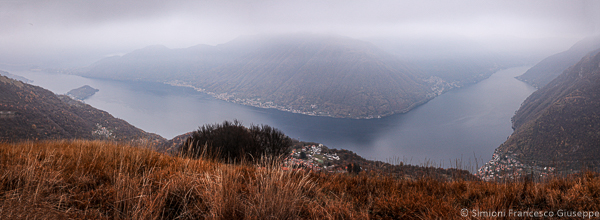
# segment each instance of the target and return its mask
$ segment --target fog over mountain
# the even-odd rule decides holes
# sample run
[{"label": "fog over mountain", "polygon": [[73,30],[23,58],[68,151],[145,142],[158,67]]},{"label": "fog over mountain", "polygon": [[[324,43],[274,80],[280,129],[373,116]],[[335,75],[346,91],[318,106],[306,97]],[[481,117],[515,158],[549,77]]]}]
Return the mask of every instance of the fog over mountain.
[{"label": "fog over mountain", "polygon": [[[185,48],[200,44],[219,45],[243,35],[308,32],[315,33],[336,34],[364,40],[382,38],[401,40],[405,42],[418,39],[431,39],[435,42],[456,35],[474,42],[488,50],[539,58],[568,49],[570,45],[590,35],[597,34],[600,29],[600,2],[588,0],[572,1],[477,1],[473,0],[451,1],[313,1],[193,1],[189,0],[167,1],[90,1],[68,0],[44,1],[26,0],[22,1],[0,0],[0,65],[37,65],[45,67],[63,67],[86,66],[106,56],[124,54],[149,45],[164,45],[169,48]],[[440,53],[436,48],[416,43],[417,47],[405,47],[405,53],[428,56]],[[456,43],[454,50],[465,50],[462,45]]]},{"label": "fog over mountain", "polygon": [[540,88],[544,86],[554,79],[569,67],[576,64],[583,57],[590,52],[600,48],[600,36],[594,36],[592,37],[588,37],[578,42],[567,50],[548,57],[538,63],[522,75],[518,77],[518,79],[536,87]]},{"label": "fog over mountain", "polygon": [[243,37],[219,46],[200,45],[184,49],[169,49],[163,46],[150,46],[121,56],[106,58],[90,66],[89,71],[84,70],[76,74],[88,77],[123,80],[159,82],[182,86],[190,86],[210,94],[217,98],[232,102],[264,108],[272,108],[304,114],[338,117],[363,118],[380,117],[410,110],[449,89],[457,87],[457,82],[447,82],[437,77],[431,77],[415,68],[367,42],[345,37],[326,35],[293,34],[289,35]]}]

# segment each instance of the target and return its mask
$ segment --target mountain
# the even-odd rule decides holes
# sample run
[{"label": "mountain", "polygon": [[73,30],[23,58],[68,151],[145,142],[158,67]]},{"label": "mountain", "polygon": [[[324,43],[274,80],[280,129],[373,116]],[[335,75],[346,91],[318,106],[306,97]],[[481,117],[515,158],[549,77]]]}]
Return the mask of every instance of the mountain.
[{"label": "mountain", "polygon": [[236,98],[266,102],[271,102],[275,105],[304,112],[315,112],[320,115],[339,117],[357,117],[361,118],[387,115],[405,111],[427,100],[431,91],[415,74],[415,70],[372,45],[362,41],[342,37],[302,36],[273,37],[270,44],[240,58],[234,64],[220,66],[201,78],[197,78],[198,86],[215,93],[227,93]]},{"label": "mountain", "polygon": [[537,88],[540,88],[544,86],[554,79],[569,67],[575,64],[590,52],[600,48],[600,36],[586,38],[578,42],[566,51],[545,58],[522,75],[516,78],[527,83]]},{"label": "mountain", "polygon": [[233,62],[239,57],[257,48],[267,42],[254,36],[242,36],[227,43],[215,46],[205,45],[198,45],[187,48],[170,49],[162,45],[155,45],[146,47],[129,53],[122,56],[114,56],[105,58],[96,62],[89,67],[75,72],[75,74],[88,77],[104,78],[120,80],[133,80],[167,82],[175,80],[186,81],[195,75],[204,73],[216,67],[229,64]]},{"label": "mountain", "polygon": [[513,125],[514,133],[498,148],[496,152],[500,158],[511,158],[532,169],[543,170],[556,169],[569,172],[590,168],[600,168],[600,50],[596,50],[583,58],[579,63],[570,67],[555,79],[528,97],[513,117]]},{"label": "mountain", "polygon": [[129,124],[123,120],[115,118],[107,112],[96,109],[88,105],[64,95],[57,95],[43,88],[0,76],[0,141],[10,141],[56,139],[92,139],[122,141],[148,144],[158,146],[167,141],[158,135],[146,132]]},{"label": "mountain", "polygon": [[378,117],[407,111],[441,93],[446,87],[438,80],[429,78],[408,64],[381,50],[370,43],[345,37],[304,34],[292,34],[288,35],[242,37],[226,44],[215,46],[202,45],[183,49],[169,49],[158,46],[148,47],[123,56],[104,59],[93,65],[83,76],[128,80],[147,80],[194,87],[218,98],[237,103],[313,115],[352,118],[367,118]]},{"label": "mountain", "polygon": [[227,54],[222,52],[219,48],[206,45],[200,45],[183,49],[170,49],[161,45],[156,45],[143,48],[121,56],[108,57],[97,62],[91,66],[89,71],[79,75],[91,77],[107,78],[119,80],[135,80],[158,81],[165,81],[177,79],[184,80],[195,72],[203,72],[224,63]]}]

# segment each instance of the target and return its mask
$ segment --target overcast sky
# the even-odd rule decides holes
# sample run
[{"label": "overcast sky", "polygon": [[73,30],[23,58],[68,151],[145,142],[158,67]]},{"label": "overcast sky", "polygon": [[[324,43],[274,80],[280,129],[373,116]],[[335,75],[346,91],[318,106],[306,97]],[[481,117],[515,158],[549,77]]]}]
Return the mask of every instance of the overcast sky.
[{"label": "overcast sky", "polygon": [[397,1],[308,0],[298,1],[268,1],[250,0],[228,1],[176,0],[143,0],[138,1],[112,0],[0,0],[0,55],[1,63],[11,62],[10,57],[47,56],[58,56],[86,51],[90,53],[124,53],[149,45],[161,44],[171,48],[187,47],[199,44],[215,45],[226,42],[240,35],[266,33],[297,32],[333,33],[361,39],[382,36],[433,36],[440,37],[457,35],[482,41],[497,42],[509,42],[505,39],[545,39],[549,42],[556,42],[548,39],[565,39],[558,47],[565,47],[584,37],[600,33],[600,1],[505,0],[489,1],[476,0],[470,1]]}]

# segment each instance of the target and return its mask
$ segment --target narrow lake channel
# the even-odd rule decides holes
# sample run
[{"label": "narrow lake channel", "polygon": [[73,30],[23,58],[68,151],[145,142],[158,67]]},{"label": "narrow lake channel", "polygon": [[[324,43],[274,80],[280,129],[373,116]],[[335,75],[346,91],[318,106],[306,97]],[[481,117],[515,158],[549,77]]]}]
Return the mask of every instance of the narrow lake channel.
[{"label": "narrow lake channel", "polygon": [[472,170],[476,165],[489,160],[493,152],[512,132],[510,119],[527,96],[534,92],[535,88],[513,78],[527,71],[528,67],[518,67],[498,71],[489,78],[474,85],[450,91],[407,113],[376,119],[363,120],[330,118],[301,115],[270,109],[262,109],[225,102],[187,88],[171,86],[159,83],[135,82],[125,82],[85,78],[71,75],[26,71],[9,71],[13,74],[23,76],[34,81],[32,84],[40,86],[62,95],[72,89],[87,85],[101,90],[85,102],[109,113],[147,131],[156,133],[166,138],[171,138],[177,135],[197,129],[201,125],[209,123],[219,123],[225,120],[238,119],[246,125],[255,124],[267,124],[280,129],[292,138],[322,143],[331,148],[341,148],[351,150],[366,158],[394,162],[401,162],[421,165],[426,164],[444,167],[458,167]]}]

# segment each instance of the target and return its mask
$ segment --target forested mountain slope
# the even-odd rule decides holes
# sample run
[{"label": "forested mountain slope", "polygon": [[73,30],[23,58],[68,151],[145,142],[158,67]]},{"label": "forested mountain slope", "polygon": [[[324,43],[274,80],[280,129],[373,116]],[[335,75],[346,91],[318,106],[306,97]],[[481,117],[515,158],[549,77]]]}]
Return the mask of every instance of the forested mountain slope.
[{"label": "forested mountain slope", "polygon": [[446,88],[441,80],[428,77],[406,63],[367,42],[339,36],[303,34],[241,37],[225,44],[214,46],[201,45],[184,49],[170,49],[160,46],[148,47],[123,56],[104,59],[91,66],[89,71],[80,74],[84,76],[125,80],[143,80],[163,82],[178,85],[192,86],[218,98],[242,104],[314,115],[355,118],[370,118],[405,112],[443,92]]},{"label": "forested mountain slope", "polygon": [[509,154],[526,164],[542,167],[558,167],[562,169],[570,169],[577,170],[587,168],[600,167],[600,53],[599,49],[583,58],[579,63],[570,67],[555,79],[526,99],[513,118],[513,124],[514,132],[507,141],[498,148],[498,152],[502,154]]},{"label": "forested mountain slope", "polygon": [[64,95],[57,95],[43,88],[0,76],[0,140],[9,141],[55,139],[96,139],[146,143],[153,145],[163,144],[166,140],[158,135],[146,132],[129,124],[123,120],[115,118],[107,112],[97,109]]}]

